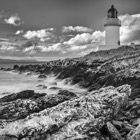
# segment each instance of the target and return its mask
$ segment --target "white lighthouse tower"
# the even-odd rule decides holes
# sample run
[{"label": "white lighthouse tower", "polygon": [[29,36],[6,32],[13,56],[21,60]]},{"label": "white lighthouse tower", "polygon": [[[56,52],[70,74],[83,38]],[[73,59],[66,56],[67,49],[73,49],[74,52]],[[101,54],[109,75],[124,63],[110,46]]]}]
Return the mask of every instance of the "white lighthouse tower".
[{"label": "white lighthouse tower", "polygon": [[99,46],[99,50],[106,50],[118,48],[120,45],[120,32],[121,22],[118,18],[118,12],[114,7],[114,5],[112,5],[110,9],[109,9],[107,13],[107,17],[104,25],[105,29],[105,45],[103,45]]},{"label": "white lighthouse tower", "polygon": [[105,24],[104,23],[105,29],[105,45],[120,45],[120,32],[121,22],[118,18],[118,13],[116,9],[115,10],[114,5],[112,5],[110,9],[108,11],[107,18]]}]

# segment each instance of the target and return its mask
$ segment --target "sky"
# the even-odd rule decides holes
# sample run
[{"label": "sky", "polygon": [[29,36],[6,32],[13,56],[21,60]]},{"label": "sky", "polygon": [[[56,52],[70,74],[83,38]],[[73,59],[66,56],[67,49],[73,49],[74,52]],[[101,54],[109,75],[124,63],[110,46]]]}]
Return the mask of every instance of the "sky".
[{"label": "sky", "polygon": [[99,45],[103,45],[105,42],[105,36],[104,25],[108,10],[113,3],[119,14],[119,19],[121,20],[122,24],[120,31],[121,44],[124,45],[130,44],[132,41],[136,44],[140,44],[140,0],[0,0],[0,58],[17,59],[35,59],[41,61],[46,61],[50,60],[76,57],[80,57],[86,55],[92,51],[96,51]]}]

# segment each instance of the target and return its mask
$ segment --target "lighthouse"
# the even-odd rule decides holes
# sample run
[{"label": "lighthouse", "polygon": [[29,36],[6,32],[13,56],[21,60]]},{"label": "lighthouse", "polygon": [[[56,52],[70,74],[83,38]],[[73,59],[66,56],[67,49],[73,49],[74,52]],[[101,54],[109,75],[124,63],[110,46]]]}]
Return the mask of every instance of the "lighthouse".
[{"label": "lighthouse", "polygon": [[114,7],[114,5],[112,5],[110,9],[109,9],[107,13],[107,17],[106,21],[104,25],[105,29],[105,45],[120,45],[120,32],[121,22],[118,18],[118,12]]},{"label": "lighthouse", "polygon": [[103,45],[99,46],[99,50],[104,50],[115,49],[119,47],[120,45],[120,32],[121,22],[118,18],[118,12],[115,8],[113,4],[110,9],[109,9],[107,13],[107,17],[104,25],[105,29],[105,45]]},{"label": "lighthouse", "polygon": [[106,21],[104,25],[105,29],[105,45],[120,45],[120,32],[121,22],[118,18],[118,12],[114,7],[114,6],[113,4],[109,10],[108,9],[107,17]]}]

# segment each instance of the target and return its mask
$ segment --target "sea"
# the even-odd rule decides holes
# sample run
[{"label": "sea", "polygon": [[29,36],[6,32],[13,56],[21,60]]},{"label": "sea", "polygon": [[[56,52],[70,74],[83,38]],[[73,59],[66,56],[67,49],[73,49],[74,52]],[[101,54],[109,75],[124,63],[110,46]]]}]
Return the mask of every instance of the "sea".
[{"label": "sea", "polygon": [[36,64],[44,64],[46,62],[3,62],[5,63],[1,62],[0,63],[0,68],[13,68],[14,65],[19,65],[19,66],[23,65]]},{"label": "sea", "polygon": [[[63,80],[61,80],[57,79],[54,75],[47,75],[47,78],[45,79],[38,79],[38,75],[34,74],[29,75],[28,73],[22,73],[22,74],[16,71],[4,71],[0,70],[0,98],[6,95],[8,95],[14,93],[15,93],[26,90],[33,90],[38,93],[55,94],[56,94],[61,90],[66,90],[80,94],[86,92],[87,90],[82,88],[78,85],[71,85],[70,82],[66,82],[66,80],[69,81],[71,81],[67,79]],[[32,64],[30,63],[1,63],[0,66],[0,68],[12,68],[15,64],[18,65],[23,65]],[[42,87],[44,86],[45,88]]]}]

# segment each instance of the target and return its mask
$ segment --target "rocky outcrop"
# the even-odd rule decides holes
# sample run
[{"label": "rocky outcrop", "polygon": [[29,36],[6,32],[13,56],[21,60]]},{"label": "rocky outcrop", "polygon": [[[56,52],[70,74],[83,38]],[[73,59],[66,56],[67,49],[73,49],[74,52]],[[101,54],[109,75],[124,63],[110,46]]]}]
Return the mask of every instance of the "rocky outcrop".
[{"label": "rocky outcrop", "polygon": [[58,95],[48,95],[44,94],[34,93],[34,91],[24,91],[16,94],[12,94],[4,97],[0,99],[0,123],[5,122],[12,121],[25,118],[26,117],[31,114],[36,112],[40,112],[40,111],[45,109],[48,108],[58,105],[58,104],[75,97],[77,96],[74,93],[66,91],[60,91]]},{"label": "rocky outcrop", "polygon": [[27,90],[25,91],[21,91],[23,92],[16,93],[6,96],[2,98],[0,98],[0,103],[14,101],[19,99],[23,99],[36,98],[34,99],[45,96],[47,94],[42,94],[36,93],[32,90]]},{"label": "rocky outcrop", "polygon": [[57,82],[52,82],[49,84],[53,85],[57,85]]},{"label": "rocky outcrop", "polygon": [[47,86],[45,85],[40,84],[36,86],[39,88],[42,89],[47,89]]},{"label": "rocky outcrop", "polygon": [[[39,139],[46,140],[44,139],[57,140],[84,140],[82,139],[91,140],[106,140],[108,139],[113,140],[112,138],[122,138],[121,134],[119,132],[112,123],[108,123],[113,119],[116,119],[120,117],[122,110],[126,109],[128,104],[128,98],[131,93],[130,86],[124,84],[123,86],[116,88],[110,86],[110,87],[103,88],[99,90],[94,91],[87,95],[83,95],[80,97],[76,97],[75,93],[69,93],[66,91],[62,91],[57,95],[57,99],[49,97],[52,99],[50,103],[53,102],[53,106],[47,106],[49,101],[48,97],[45,101],[46,105],[43,110],[37,113],[33,113],[29,115],[25,118],[20,119],[10,122],[4,123],[0,125],[0,137],[3,139],[16,139],[14,140],[22,139],[22,140],[26,139],[35,140]],[[55,102],[59,102],[60,98],[65,96],[69,100],[65,101],[58,104]],[[34,101],[36,102],[42,99],[38,98]],[[113,135],[114,132],[117,135],[114,137]],[[46,95],[41,98],[46,98]]]},{"label": "rocky outcrop", "polygon": [[39,75],[38,78],[43,79],[48,77],[45,75]]},{"label": "rocky outcrop", "polygon": [[57,87],[51,87],[48,89],[55,90],[61,90],[61,88]]},{"label": "rocky outcrop", "polygon": [[[6,140],[9,139],[29,139],[33,140],[37,139],[60,140],[66,139],[71,140],[139,140],[140,133],[140,118],[139,120],[140,112],[140,73],[140,49],[134,49],[128,46],[124,46],[116,49],[105,51],[91,52],[90,54],[80,58],[68,59],[52,61],[42,64],[34,65],[16,66],[12,69],[22,74],[24,72],[38,74],[39,78],[38,82],[44,80],[47,76],[47,74],[54,74],[59,79],[65,79],[65,84],[77,84],[82,87],[87,88],[89,92],[77,97],[75,93],[71,93],[66,91],[61,91],[56,95],[44,95],[46,94],[39,95],[30,91],[28,97],[25,93],[25,97],[17,94],[0,99],[1,125],[1,138]],[[53,89],[54,90],[61,90],[55,83]],[[23,113],[21,110],[22,107]]]}]

